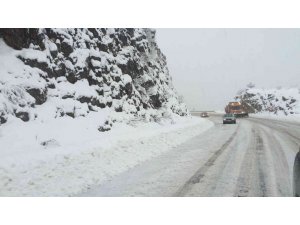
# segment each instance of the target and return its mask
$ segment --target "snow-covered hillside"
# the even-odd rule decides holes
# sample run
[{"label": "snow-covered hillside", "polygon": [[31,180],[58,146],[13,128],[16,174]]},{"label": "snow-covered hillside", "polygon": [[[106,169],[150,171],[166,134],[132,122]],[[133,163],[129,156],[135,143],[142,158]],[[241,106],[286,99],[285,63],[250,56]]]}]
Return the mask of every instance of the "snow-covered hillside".
[{"label": "snow-covered hillside", "polygon": [[162,54],[155,41],[155,30],[149,29],[0,29],[0,196],[35,196],[72,195],[110,178],[149,159],[169,150],[212,126],[211,122],[203,119],[191,117],[184,103],[181,102],[173,86],[167,67],[166,57]]},{"label": "snow-covered hillside", "polygon": [[277,115],[300,115],[300,90],[297,88],[288,88],[266,89],[261,89],[253,87],[248,87],[247,89],[241,90],[235,98],[236,100],[240,101],[247,107],[249,112],[254,113],[267,113]]},{"label": "snow-covered hillside", "polygon": [[[149,29],[0,29],[0,120],[2,124],[8,120],[11,115],[26,121],[31,121],[44,118],[70,117],[74,118],[87,116],[91,112],[99,112],[106,108],[110,108],[117,112],[125,112],[127,117],[145,119],[146,121],[158,119],[164,116],[168,116],[173,113],[183,116],[188,114],[186,106],[178,101],[178,97],[174,89],[169,75],[165,56],[161,52],[155,41],[155,30]],[[104,131],[110,129],[113,121],[117,120],[119,116],[115,118],[105,118],[106,124],[99,124],[99,129]]]}]

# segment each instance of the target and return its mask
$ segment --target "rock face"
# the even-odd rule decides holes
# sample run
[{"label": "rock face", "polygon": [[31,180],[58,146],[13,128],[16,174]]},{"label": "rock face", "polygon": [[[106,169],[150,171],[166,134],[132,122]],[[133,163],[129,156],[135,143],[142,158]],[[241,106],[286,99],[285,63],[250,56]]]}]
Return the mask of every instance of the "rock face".
[{"label": "rock face", "polygon": [[300,114],[300,90],[296,88],[284,89],[283,88],[279,89],[265,89],[251,88],[247,88],[240,91],[235,98],[236,100],[241,102],[245,106],[247,107],[248,112],[252,113],[265,112],[269,112],[277,115],[278,114],[288,115],[293,114]]},{"label": "rock face", "polygon": [[0,123],[6,122],[8,114],[20,117],[23,121],[28,121],[37,117],[39,112],[31,110],[41,105],[51,104],[55,109],[51,116],[69,116],[74,117],[83,116],[92,111],[97,111],[103,108],[111,108],[118,112],[124,112],[141,117],[151,117],[162,116],[171,112],[183,116],[188,114],[186,106],[178,101],[178,96],[174,90],[167,66],[166,58],[159,49],[155,41],[155,29],[101,29],[0,29],[1,64],[0,75]]}]

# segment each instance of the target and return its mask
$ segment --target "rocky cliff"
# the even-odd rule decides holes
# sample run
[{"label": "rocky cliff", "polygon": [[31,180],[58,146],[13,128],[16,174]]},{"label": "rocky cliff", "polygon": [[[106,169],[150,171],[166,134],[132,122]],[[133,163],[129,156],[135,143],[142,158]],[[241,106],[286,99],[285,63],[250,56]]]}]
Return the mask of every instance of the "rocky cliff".
[{"label": "rocky cliff", "polygon": [[[188,115],[187,107],[178,100],[178,96],[172,85],[172,81],[168,71],[166,59],[155,42],[155,29],[102,29],[0,29],[0,124],[6,122],[10,116],[17,117],[24,121],[28,121],[43,117],[83,117],[92,112],[98,112],[104,109],[110,109],[115,112],[121,112],[134,118],[140,118],[149,121],[175,114],[182,116]],[[105,125],[98,129],[103,130],[110,129],[112,121],[106,121]]]},{"label": "rocky cliff", "polygon": [[283,115],[300,114],[300,90],[296,88],[289,88],[265,89],[261,89],[253,87],[248,88],[244,89],[239,92],[235,98],[238,101],[242,102],[249,112],[252,113],[268,112],[277,115]]}]

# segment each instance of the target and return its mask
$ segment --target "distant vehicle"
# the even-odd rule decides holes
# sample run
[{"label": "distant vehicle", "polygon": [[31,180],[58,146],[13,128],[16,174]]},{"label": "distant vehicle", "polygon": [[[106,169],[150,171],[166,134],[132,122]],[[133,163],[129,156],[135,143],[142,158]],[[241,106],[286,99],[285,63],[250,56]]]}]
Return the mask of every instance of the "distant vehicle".
[{"label": "distant vehicle", "polygon": [[202,112],[200,116],[204,118],[207,117],[209,117],[208,113],[206,112]]},{"label": "distant vehicle", "polygon": [[228,114],[233,114],[237,117],[247,117],[249,116],[247,111],[240,102],[229,102],[229,103],[225,108],[225,112]]},{"label": "distant vehicle", "polygon": [[300,148],[299,151],[296,156],[295,158],[293,172],[293,195],[296,197],[300,197]]},{"label": "distant vehicle", "polygon": [[229,114],[225,114],[223,117],[223,124],[236,124],[236,116],[233,114],[227,113]]}]

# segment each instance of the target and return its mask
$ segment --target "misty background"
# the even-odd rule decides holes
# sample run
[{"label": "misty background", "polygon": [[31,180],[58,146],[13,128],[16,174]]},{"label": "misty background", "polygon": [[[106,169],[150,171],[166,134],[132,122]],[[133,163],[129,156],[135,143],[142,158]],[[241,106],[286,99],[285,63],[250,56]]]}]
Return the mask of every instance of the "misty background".
[{"label": "misty background", "polygon": [[251,82],[259,88],[294,87],[300,87],[300,29],[202,29],[157,29],[157,41],[160,48],[166,56],[170,74],[173,79],[173,83],[180,95],[182,95],[190,110],[223,110],[227,102],[232,100],[237,92]]}]

